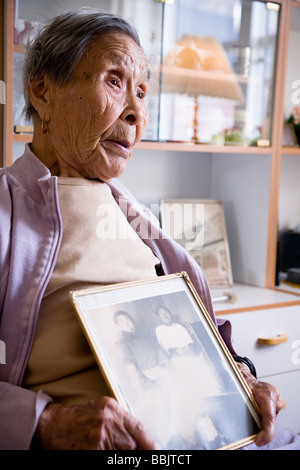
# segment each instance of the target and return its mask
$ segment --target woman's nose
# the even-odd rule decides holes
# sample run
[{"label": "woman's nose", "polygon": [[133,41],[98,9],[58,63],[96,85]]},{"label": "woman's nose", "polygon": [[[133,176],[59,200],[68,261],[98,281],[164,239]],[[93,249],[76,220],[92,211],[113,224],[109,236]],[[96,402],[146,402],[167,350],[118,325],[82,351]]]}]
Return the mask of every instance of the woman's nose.
[{"label": "woman's nose", "polygon": [[126,105],[122,114],[122,118],[127,122],[132,125],[137,125],[144,121],[146,117],[147,113],[146,108],[144,101],[135,96],[136,97],[131,97],[127,99],[127,101]]}]

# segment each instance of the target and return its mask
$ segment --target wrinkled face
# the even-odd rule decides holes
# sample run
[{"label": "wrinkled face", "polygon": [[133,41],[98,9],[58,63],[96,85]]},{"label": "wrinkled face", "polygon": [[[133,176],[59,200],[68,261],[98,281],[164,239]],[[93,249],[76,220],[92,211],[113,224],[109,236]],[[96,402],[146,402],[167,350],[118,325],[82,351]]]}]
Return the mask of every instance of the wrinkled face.
[{"label": "wrinkled face", "polygon": [[123,34],[110,34],[104,38],[100,38],[91,44],[76,70],[74,80],[66,86],[61,87],[52,85],[51,113],[49,127],[49,135],[53,136],[52,146],[59,157],[63,162],[64,166],[87,178],[99,178],[105,182],[122,174],[130,158],[133,146],[141,139],[147,122],[147,112],[145,104],[145,98],[148,86],[149,70],[147,61],[141,48],[129,37]]}]

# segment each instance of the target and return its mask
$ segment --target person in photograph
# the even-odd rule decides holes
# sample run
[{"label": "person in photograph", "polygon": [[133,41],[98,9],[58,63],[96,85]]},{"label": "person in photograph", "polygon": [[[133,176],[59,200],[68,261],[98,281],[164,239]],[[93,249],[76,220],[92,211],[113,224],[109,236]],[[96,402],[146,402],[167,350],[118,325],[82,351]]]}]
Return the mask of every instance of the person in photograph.
[{"label": "person in photograph", "polygon": [[148,333],[149,331],[138,330],[129,313],[123,310],[118,310],[113,314],[114,323],[118,325],[122,333],[121,339],[118,343],[121,349],[122,355],[133,380],[146,389],[151,389],[159,386],[159,382],[164,372],[164,368],[168,363],[167,356],[157,342],[154,336]]},{"label": "person in photograph", "polygon": [[[200,348],[200,344],[195,337],[195,341],[186,326],[174,320],[174,317],[170,309],[163,305],[158,308],[156,312],[162,323],[156,327],[156,337],[158,342],[170,357],[172,372],[169,379],[172,383],[172,416],[175,423],[174,426],[177,430],[181,430],[181,437],[184,442],[188,442],[191,448],[195,448],[196,442],[195,429],[201,409],[207,397],[219,397],[222,393],[222,387],[215,369],[210,362],[207,356]],[[193,410],[192,414],[190,410],[191,403]],[[183,304],[181,308],[185,308]]]},{"label": "person in photograph", "polygon": [[[26,145],[24,154],[9,167],[0,170],[0,338],[6,345],[6,364],[0,364],[0,448],[5,449],[120,450],[155,449],[159,447],[144,423],[126,411],[113,397],[88,345],[70,301],[70,291],[83,288],[138,280],[186,271],[229,349],[234,354],[229,323],[215,318],[209,287],[202,271],[184,249],[165,235],[153,218],[118,180],[130,160],[133,149],[142,138],[148,119],[146,100],[151,75],[148,62],[135,29],[121,17],[87,9],[57,15],[44,25],[28,47],[24,67],[25,116],[35,124],[32,142]],[[290,431],[276,427],[276,417],[281,405],[276,388],[253,377],[245,363],[239,366],[262,412],[262,429],[257,436],[255,448],[286,446],[300,448],[299,438]],[[98,224],[102,206],[106,209],[105,220]],[[119,238],[107,235],[107,226],[110,234],[120,234]]]},{"label": "person in photograph", "polygon": [[157,313],[162,323],[156,327],[156,337],[159,344],[166,352],[170,357],[181,356],[191,356],[198,355],[200,351],[199,345],[193,340],[186,327],[174,321],[170,309],[164,306],[160,306],[157,311]]},{"label": "person in photograph", "polygon": [[[127,400],[131,403],[131,407],[138,416],[147,420],[147,425],[151,430],[151,434],[156,437],[163,446],[167,448],[171,433],[174,427],[172,421],[174,413],[172,406],[173,386],[173,382],[168,368],[169,364],[169,360],[168,356],[158,343],[155,337],[148,328],[142,327],[143,319],[140,319],[140,327],[137,327],[136,323],[128,312],[124,310],[117,310],[113,316],[114,323],[119,327],[122,334],[121,338],[117,344],[120,349],[121,355],[121,360],[117,361],[123,369],[123,386],[127,393]],[[143,399],[140,403],[136,399],[136,394],[142,394]]]}]

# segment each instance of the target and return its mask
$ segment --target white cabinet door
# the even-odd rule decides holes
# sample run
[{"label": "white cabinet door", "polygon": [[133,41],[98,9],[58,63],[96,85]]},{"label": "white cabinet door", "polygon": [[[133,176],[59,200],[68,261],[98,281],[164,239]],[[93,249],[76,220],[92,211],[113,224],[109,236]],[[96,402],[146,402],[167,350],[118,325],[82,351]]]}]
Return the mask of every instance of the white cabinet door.
[{"label": "white cabinet door", "polygon": [[[300,370],[300,306],[290,306],[292,307],[274,308],[243,313],[226,315],[226,318],[231,322],[233,331],[234,346],[238,354],[249,357],[254,363],[259,377],[273,375],[289,371]],[[264,345],[259,343],[260,338],[274,339],[275,343],[280,336],[288,341],[278,344]]]}]

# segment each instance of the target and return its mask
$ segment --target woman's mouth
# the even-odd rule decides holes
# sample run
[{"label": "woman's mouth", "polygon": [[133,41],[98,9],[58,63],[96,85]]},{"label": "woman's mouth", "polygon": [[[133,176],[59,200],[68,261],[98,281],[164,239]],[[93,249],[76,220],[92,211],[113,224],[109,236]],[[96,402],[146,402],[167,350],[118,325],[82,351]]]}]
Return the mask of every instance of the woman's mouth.
[{"label": "woman's mouth", "polygon": [[127,156],[131,154],[132,150],[132,145],[129,141],[123,140],[117,140],[109,139],[104,142],[106,142],[111,146],[118,150],[119,153],[120,151],[122,155],[126,155]]}]

